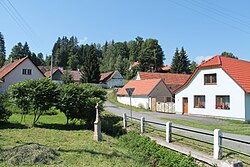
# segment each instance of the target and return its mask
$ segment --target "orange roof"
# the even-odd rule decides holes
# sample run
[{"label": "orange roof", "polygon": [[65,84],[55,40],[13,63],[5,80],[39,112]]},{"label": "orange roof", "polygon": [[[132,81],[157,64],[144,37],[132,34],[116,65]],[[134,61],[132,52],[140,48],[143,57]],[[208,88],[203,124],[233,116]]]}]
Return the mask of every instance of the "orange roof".
[{"label": "orange roof", "polygon": [[[49,78],[51,75],[51,71],[48,71],[44,73],[45,76]],[[62,74],[62,72],[59,68],[57,69],[53,69],[52,72],[52,76],[58,69]]]},{"label": "orange roof", "polygon": [[14,69],[20,64],[28,58],[28,56],[25,57],[16,61],[15,62],[4,65],[1,69],[0,67],[0,78],[3,78],[4,77]]},{"label": "orange roof", "polygon": [[161,80],[162,79],[151,79],[149,80],[133,80],[129,81],[126,85],[117,92],[118,95],[127,95],[126,88],[135,88],[135,89],[133,93],[133,95],[149,95],[151,92],[155,87]]},{"label": "orange roof", "polygon": [[166,66],[162,67],[163,72],[164,71],[167,71],[171,69],[171,66]]},{"label": "orange roof", "polygon": [[140,64],[138,61],[136,62],[131,62],[130,66],[133,67],[134,67]]},{"label": "orange roof", "polygon": [[100,78],[100,82],[104,82],[112,79],[116,73],[116,71],[110,71],[112,72],[101,73],[100,76],[101,74]]},{"label": "orange roof", "polygon": [[139,75],[141,80],[150,79],[160,79],[160,78],[166,83],[164,84],[180,85],[184,84],[190,76],[191,75],[185,74],[181,74],[165,73],[160,73],[144,72],[138,72]]},{"label": "orange roof", "polygon": [[206,68],[221,68],[238,84],[245,92],[250,93],[250,62],[242,60],[234,59],[235,58],[230,58],[223,56],[217,55],[198,66],[194,72],[184,85],[177,90],[176,91],[176,92],[180,90],[188,84],[192,79],[198,71],[198,70]]}]

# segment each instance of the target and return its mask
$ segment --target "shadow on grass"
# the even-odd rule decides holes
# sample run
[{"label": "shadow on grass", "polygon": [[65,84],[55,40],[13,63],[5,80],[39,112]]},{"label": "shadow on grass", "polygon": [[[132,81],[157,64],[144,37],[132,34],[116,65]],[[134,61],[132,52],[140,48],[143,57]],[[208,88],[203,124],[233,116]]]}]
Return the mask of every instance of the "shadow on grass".
[{"label": "shadow on grass", "polygon": [[60,148],[59,150],[58,148],[58,151],[63,152],[73,152],[81,154],[82,153],[88,153],[94,155],[100,155],[108,158],[117,157],[121,157],[130,159],[133,158],[122,153],[119,153],[112,151],[113,152],[109,154],[107,153],[97,152],[92,150],[82,149],[71,150],[71,149],[68,150]]},{"label": "shadow on grass", "polygon": [[23,124],[17,123],[3,122],[0,121],[0,129],[26,129],[30,127],[28,126]]},{"label": "shadow on grass", "polygon": [[69,125],[63,124],[42,124],[44,123],[36,125],[35,126],[35,127],[48,129],[61,130],[89,130],[91,129],[87,128],[87,126],[83,125],[67,124]]}]

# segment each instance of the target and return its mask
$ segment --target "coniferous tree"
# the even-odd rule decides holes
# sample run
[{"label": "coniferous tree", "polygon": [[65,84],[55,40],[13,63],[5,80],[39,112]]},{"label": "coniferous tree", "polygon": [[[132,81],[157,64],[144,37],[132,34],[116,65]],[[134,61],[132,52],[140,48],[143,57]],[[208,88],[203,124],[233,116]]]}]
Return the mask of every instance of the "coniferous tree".
[{"label": "coniferous tree", "polygon": [[17,45],[16,45],[13,47],[9,56],[9,58],[12,58],[13,60],[17,60],[23,57],[24,57],[23,52],[23,46],[21,42],[18,42]]},{"label": "coniferous tree", "polygon": [[173,59],[172,58],[171,71],[172,73],[189,74],[191,73],[190,68],[190,60],[189,60],[187,55],[186,52],[182,46],[182,48],[180,52],[177,47],[177,49],[176,49]]},{"label": "coniferous tree", "polygon": [[82,82],[87,83],[95,83],[99,82],[100,76],[99,63],[99,59],[101,55],[101,51],[96,48],[96,45],[90,44],[92,45],[82,45],[80,50],[81,50],[83,58],[83,63],[81,68],[82,78]]},{"label": "coniferous tree", "polygon": [[194,61],[192,61],[190,67],[191,73],[193,73],[197,67],[199,65]]},{"label": "coniferous tree", "polygon": [[233,58],[238,59],[238,57],[237,56],[233,56],[235,55],[231,52],[225,52],[225,51],[221,53],[221,57],[222,56]]},{"label": "coniferous tree", "polygon": [[154,39],[148,39],[143,42],[141,49],[139,53],[139,57],[140,67],[141,71],[158,71],[163,65],[164,55],[161,47],[158,43],[158,40]]},{"label": "coniferous tree", "polygon": [[4,64],[6,56],[6,51],[4,37],[0,31],[0,66],[1,68]]}]

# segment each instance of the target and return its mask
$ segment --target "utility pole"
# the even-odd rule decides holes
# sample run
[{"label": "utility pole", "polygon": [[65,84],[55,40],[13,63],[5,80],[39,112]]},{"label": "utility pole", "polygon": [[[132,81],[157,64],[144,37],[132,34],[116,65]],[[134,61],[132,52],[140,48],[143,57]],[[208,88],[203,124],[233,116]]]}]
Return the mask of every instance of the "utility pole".
[{"label": "utility pole", "polygon": [[51,68],[50,74],[50,78],[52,81],[53,68],[53,55],[51,55],[51,65],[50,70]]}]

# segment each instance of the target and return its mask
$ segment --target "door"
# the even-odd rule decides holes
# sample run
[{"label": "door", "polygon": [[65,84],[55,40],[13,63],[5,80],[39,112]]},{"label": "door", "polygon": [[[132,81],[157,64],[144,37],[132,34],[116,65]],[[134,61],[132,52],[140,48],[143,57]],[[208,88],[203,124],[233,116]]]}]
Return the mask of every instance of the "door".
[{"label": "door", "polygon": [[184,97],[186,98],[183,98],[183,114],[188,114],[188,98]]},{"label": "door", "polygon": [[152,98],[151,103],[151,105],[152,111],[156,111],[156,98]]}]

